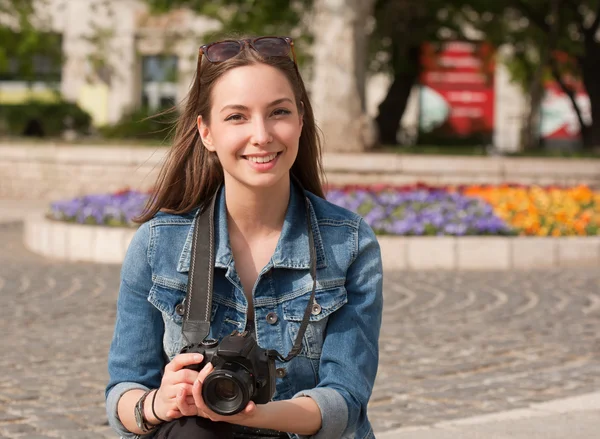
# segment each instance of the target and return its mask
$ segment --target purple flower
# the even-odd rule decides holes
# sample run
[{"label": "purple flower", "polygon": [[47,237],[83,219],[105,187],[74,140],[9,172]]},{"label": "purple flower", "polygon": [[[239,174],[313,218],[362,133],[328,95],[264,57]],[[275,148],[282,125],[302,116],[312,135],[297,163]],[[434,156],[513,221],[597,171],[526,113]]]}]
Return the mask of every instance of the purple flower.
[{"label": "purple flower", "polygon": [[76,198],[71,200],[62,200],[51,203],[50,207],[49,216],[54,219],[69,221],[85,224],[92,224],[122,226],[134,226],[132,219],[141,213],[149,197],[149,195],[143,193],[131,191],[115,194],[94,194]]},{"label": "purple flower", "polygon": [[[379,234],[406,235],[452,236],[473,235],[503,235],[515,233],[506,223],[494,214],[492,207],[481,199],[468,197],[456,192],[450,193],[440,189],[419,189],[411,191],[397,191],[393,190],[373,191],[362,189],[349,190],[331,189],[326,194],[327,199],[331,202],[359,214]],[[134,191],[128,191],[115,194],[94,194],[67,200],[62,200],[51,203],[48,216],[55,219],[90,224],[100,224],[122,226],[134,226],[133,218],[140,214],[149,199],[149,194]]]},{"label": "purple flower", "polygon": [[373,192],[363,189],[357,189],[352,191],[330,190],[326,197],[332,202],[361,215],[376,233],[402,235],[424,235],[439,236],[448,235],[457,236],[468,235],[509,234],[513,231],[499,218],[495,215],[491,206],[481,199],[468,197],[456,192],[450,193],[440,189],[421,189],[410,191],[399,191],[387,190],[379,192]]}]

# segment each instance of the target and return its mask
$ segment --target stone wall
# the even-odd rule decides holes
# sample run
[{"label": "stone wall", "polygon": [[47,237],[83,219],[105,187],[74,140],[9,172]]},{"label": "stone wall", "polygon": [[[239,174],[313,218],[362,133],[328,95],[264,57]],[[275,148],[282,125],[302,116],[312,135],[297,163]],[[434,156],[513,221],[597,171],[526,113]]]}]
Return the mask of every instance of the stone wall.
[{"label": "stone wall", "polygon": [[152,187],[157,176],[165,153],[165,148],[139,148],[64,146],[28,146],[8,147],[0,146],[0,199],[30,199],[49,200],[76,196],[91,193],[110,192],[130,187],[130,188],[146,190]]},{"label": "stone wall", "polygon": [[[166,149],[161,147],[70,146],[52,145],[26,145],[12,146],[0,144],[0,199],[52,200],[92,193],[104,193],[127,188],[147,190],[152,187],[165,156]],[[432,184],[507,183],[572,185],[581,183],[600,188],[600,160],[580,159],[549,159],[489,157],[428,156],[366,153],[368,154],[325,154],[324,161],[328,182],[332,184],[365,184],[372,183],[405,184],[420,182]]]}]

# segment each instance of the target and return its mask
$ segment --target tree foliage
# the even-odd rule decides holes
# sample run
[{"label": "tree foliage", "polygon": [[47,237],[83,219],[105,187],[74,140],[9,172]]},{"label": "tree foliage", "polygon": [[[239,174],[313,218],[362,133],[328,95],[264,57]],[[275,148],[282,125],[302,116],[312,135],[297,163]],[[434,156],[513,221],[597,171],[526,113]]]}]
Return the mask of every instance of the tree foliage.
[{"label": "tree foliage", "polygon": [[[498,45],[509,44],[515,49],[508,65],[514,79],[520,83],[525,91],[529,93],[529,88],[536,71],[543,70],[544,80],[551,79],[556,81],[571,101],[580,123],[583,141],[586,146],[600,146],[600,84],[597,80],[600,70],[600,43],[597,36],[600,25],[600,0],[511,0],[507,2],[490,2],[486,0],[474,0],[471,10],[470,23],[482,31],[487,39]],[[573,79],[582,81],[591,103],[592,123],[588,124],[584,121],[582,109],[576,99],[577,91]],[[486,22],[481,18],[486,15],[494,18]],[[550,56],[544,56],[545,51]]]},{"label": "tree foliage", "polygon": [[43,0],[0,0],[0,54],[0,73],[13,73],[25,80],[32,80],[35,76],[35,66],[36,56],[43,55],[53,60],[54,65],[59,68],[62,55],[59,35],[51,32],[48,19],[41,14]]},{"label": "tree foliage", "polygon": [[206,36],[207,39],[213,40],[234,35],[287,35],[299,39],[308,38],[309,15],[312,8],[313,0],[215,0],[211,1],[199,0],[145,0],[155,12],[166,12],[176,8],[187,8],[197,13],[217,20],[221,26],[218,30],[209,32]]}]

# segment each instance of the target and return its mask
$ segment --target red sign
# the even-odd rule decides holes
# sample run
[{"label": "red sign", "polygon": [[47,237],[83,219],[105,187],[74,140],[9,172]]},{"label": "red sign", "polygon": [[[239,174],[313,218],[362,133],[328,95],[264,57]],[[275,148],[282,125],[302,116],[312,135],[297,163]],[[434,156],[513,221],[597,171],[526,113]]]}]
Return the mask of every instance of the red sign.
[{"label": "red sign", "polygon": [[423,132],[433,132],[443,137],[462,138],[482,135],[491,137],[494,127],[494,70],[495,66],[492,47],[485,43],[457,42],[445,42],[440,46],[427,43],[423,46],[420,103],[420,125]]}]

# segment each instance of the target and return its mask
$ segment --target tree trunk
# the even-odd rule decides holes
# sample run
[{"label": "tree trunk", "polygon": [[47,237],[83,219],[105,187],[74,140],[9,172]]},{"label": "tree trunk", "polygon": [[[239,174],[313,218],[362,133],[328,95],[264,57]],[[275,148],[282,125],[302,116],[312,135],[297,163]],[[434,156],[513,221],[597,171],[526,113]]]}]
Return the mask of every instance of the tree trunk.
[{"label": "tree trunk", "polygon": [[600,83],[597,81],[600,74],[600,44],[592,40],[593,41],[586,41],[585,57],[581,60],[581,64],[582,79],[587,93],[589,97],[591,110],[591,124],[585,126],[582,132],[582,137],[584,148],[589,149],[595,149],[600,148]]},{"label": "tree trunk", "polygon": [[548,62],[550,52],[549,48],[540,45],[540,59],[538,64],[535,69],[529,88],[530,92],[528,113],[523,127],[521,140],[522,150],[529,150],[536,149],[539,145],[539,126],[541,105],[545,90],[543,81],[544,77],[544,72]]},{"label": "tree trunk", "polygon": [[539,126],[542,100],[545,92],[544,81],[544,73],[551,59],[552,53],[556,47],[558,38],[559,20],[559,11],[561,4],[561,0],[552,0],[550,6],[550,22],[546,41],[538,42],[539,54],[539,59],[530,84],[530,102],[529,109],[522,134],[522,149],[527,150],[535,149],[539,144],[540,137]]},{"label": "tree trunk", "polygon": [[379,112],[376,121],[378,132],[378,144],[394,145],[398,144],[397,135],[401,120],[406,109],[409,97],[412,90],[419,77],[420,69],[420,62],[419,58],[420,50],[420,46],[412,46],[407,49],[406,60],[408,65],[406,69],[395,73],[394,78],[385,98],[378,107]]},{"label": "tree trunk", "polygon": [[314,53],[314,75],[311,90],[311,99],[314,109],[317,124],[323,133],[325,148],[329,151],[337,151],[356,152],[365,150],[371,142],[369,138],[370,123],[364,109],[364,67],[367,35],[365,31],[366,21],[373,13],[374,0],[315,0]]},{"label": "tree trunk", "polygon": [[581,135],[584,146],[585,146],[588,131],[588,127],[585,122],[583,118],[582,110],[576,100],[576,90],[569,87],[566,83],[564,79],[561,75],[556,60],[551,58],[550,61],[551,70],[555,81],[557,82],[561,89],[568,97],[576,114],[579,123]]}]

